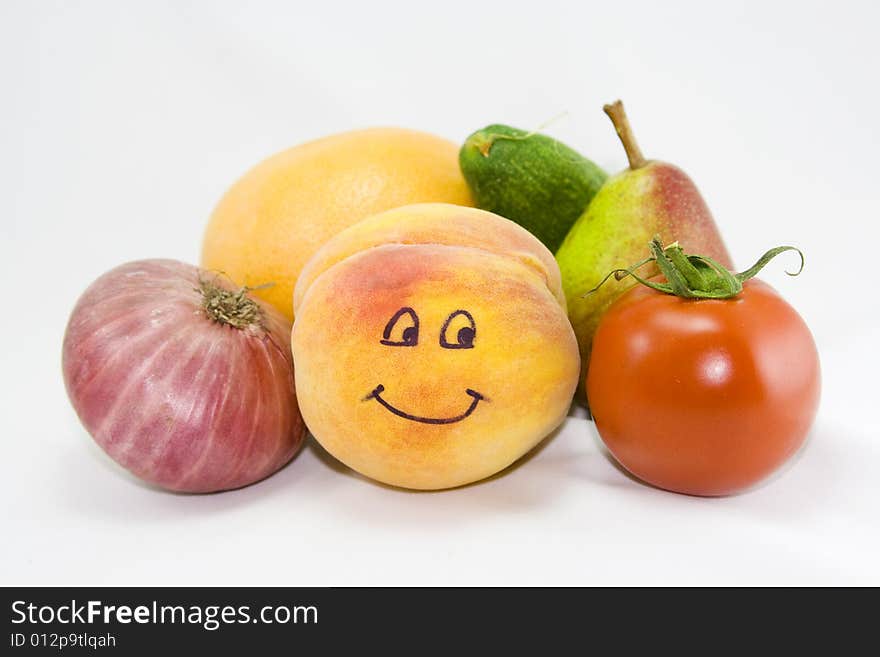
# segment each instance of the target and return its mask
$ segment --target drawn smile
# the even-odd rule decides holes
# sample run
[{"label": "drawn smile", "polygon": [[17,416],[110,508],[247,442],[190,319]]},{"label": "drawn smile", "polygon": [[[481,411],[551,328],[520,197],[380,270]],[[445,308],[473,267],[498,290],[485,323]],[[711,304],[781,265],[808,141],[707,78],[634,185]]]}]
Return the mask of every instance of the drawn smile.
[{"label": "drawn smile", "polygon": [[458,422],[468,417],[476,408],[480,401],[485,399],[483,395],[471,389],[466,389],[466,394],[473,398],[472,402],[465,412],[457,416],[446,418],[429,418],[412,415],[397,409],[382,398],[381,394],[385,389],[383,385],[379,384],[372,392],[362,400],[367,401],[374,399],[380,404],[392,413],[405,419],[417,422],[429,424],[450,424]]}]

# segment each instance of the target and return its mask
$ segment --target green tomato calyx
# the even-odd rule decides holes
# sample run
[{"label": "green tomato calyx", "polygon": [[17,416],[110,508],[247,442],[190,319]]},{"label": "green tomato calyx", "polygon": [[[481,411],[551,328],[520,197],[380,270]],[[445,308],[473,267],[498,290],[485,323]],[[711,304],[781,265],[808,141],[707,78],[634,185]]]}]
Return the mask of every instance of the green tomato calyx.
[{"label": "green tomato calyx", "polygon": [[[791,276],[797,276],[802,272],[804,265],[804,257],[802,252],[794,246],[781,246],[768,250],[751,268],[739,273],[733,273],[708,256],[685,254],[677,241],[664,248],[656,235],[649,245],[651,255],[628,268],[611,270],[588,294],[592,294],[613,276],[618,281],[629,276],[633,277],[637,282],[660,292],[685,298],[702,299],[725,299],[735,297],[743,290],[743,282],[754,277],[776,256],[787,251],[794,251],[800,256],[800,266],[796,272],[785,272]],[[644,279],[636,271],[647,263],[655,263],[666,280],[665,283]]]}]

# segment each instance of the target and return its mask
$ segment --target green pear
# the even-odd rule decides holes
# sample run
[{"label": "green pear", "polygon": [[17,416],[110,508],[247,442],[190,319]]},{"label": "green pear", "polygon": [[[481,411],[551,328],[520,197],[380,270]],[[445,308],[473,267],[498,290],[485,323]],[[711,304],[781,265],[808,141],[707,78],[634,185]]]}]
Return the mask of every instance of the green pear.
[{"label": "green pear", "polygon": [[[594,196],[586,210],[573,225],[556,254],[568,306],[569,317],[578,340],[582,361],[582,382],[587,372],[593,335],[603,314],[611,303],[634,284],[631,277],[620,280],[612,278],[597,290],[592,291],[611,270],[628,268],[643,258],[647,246],[656,235],[665,245],[676,241],[688,252],[709,256],[730,269],[733,264],[710,212],[693,181],[680,168],[668,163],[644,158],[635,140],[621,101],[604,106],[622,142],[629,161],[629,168],[609,178]],[[646,266],[642,275],[657,274]]]}]

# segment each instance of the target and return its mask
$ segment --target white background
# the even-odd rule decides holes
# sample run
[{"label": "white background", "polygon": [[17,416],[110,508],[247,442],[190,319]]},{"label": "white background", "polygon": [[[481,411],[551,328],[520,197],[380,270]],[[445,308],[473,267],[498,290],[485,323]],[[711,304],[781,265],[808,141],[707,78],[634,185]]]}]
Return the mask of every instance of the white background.
[{"label": "white background", "polygon": [[[586,3],[376,2],[0,2],[0,220],[2,224],[2,413],[0,584],[767,584],[880,583],[880,426],[877,397],[880,305],[878,294],[880,127],[878,4],[871,2]],[[398,125],[431,131],[457,141],[488,122],[505,122],[531,129],[566,111],[548,130],[612,171],[624,166],[624,155],[600,105],[617,97],[624,98],[644,152],[683,166],[700,185],[740,266],[749,264],[769,246],[794,242],[807,253],[807,268],[798,280],[781,274],[790,261],[773,263],[763,275],[798,308],[814,331],[822,359],[824,391],[819,415],[807,445],[790,466],[756,490],[728,499],[700,499],[665,493],[633,482],[609,463],[591,423],[576,417],[526,461],[488,482],[442,493],[413,493],[372,485],[333,462],[312,441],[286,469],[255,487],[206,497],[166,494],[139,484],[105,457],[80,426],[65,396],[60,369],[60,347],[66,319],[79,293],[100,273],[131,258],[169,257],[196,262],[205,221],[223,190],[256,161],[297,142],[356,127]]]}]

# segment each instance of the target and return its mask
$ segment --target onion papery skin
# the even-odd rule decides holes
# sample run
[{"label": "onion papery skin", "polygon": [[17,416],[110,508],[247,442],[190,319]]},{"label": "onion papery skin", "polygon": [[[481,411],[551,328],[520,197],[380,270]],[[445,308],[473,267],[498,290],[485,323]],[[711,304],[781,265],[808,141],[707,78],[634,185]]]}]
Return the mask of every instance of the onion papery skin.
[{"label": "onion papery skin", "polygon": [[68,322],[63,345],[62,367],[67,393],[84,427],[111,458],[144,481],[172,491],[202,493],[233,489],[261,480],[286,464],[303,444],[305,428],[296,400],[290,342],[291,323],[272,307],[248,296],[260,307],[260,323],[239,328],[213,320],[203,306],[202,280],[232,292],[237,288],[221,276],[178,261],[154,259],[123,264],[98,278],[79,299]]}]

